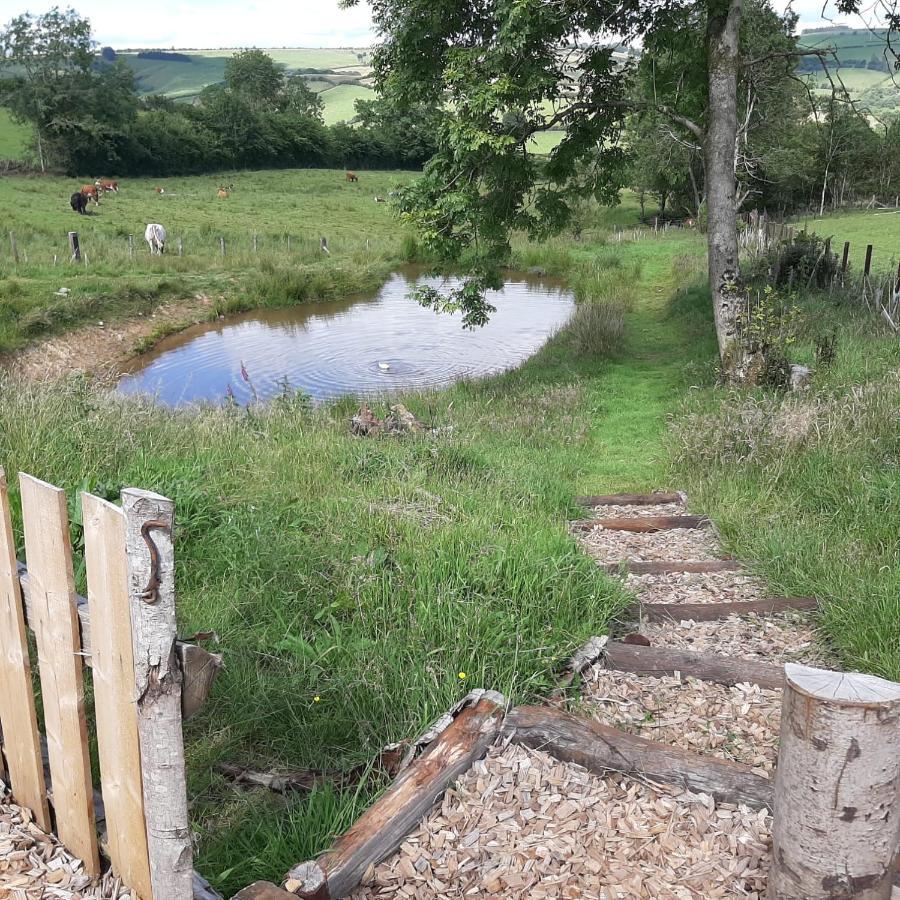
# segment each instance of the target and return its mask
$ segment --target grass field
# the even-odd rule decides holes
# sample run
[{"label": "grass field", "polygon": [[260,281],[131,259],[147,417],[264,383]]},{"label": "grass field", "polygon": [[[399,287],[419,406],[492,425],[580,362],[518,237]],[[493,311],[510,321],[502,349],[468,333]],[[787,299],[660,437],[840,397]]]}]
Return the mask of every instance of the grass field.
[{"label": "grass field", "polygon": [[[185,100],[195,97],[207,86],[223,81],[226,62],[237,50],[182,51],[189,57],[189,61],[139,59],[136,53],[121,53],[120,58],[127,62],[135,73],[139,92],[146,94],[163,94],[174,99]],[[353,72],[359,72],[361,78],[369,77],[370,71],[367,64],[359,63],[358,54],[365,54],[368,62],[369,51],[362,49],[346,49],[277,48],[264,51],[290,70],[309,68],[341,70],[348,76]],[[329,124],[351,120],[355,113],[353,101],[360,97],[372,97],[372,88],[360,84],[334,85],[323,80],[310,85],[314,89],[323,91],[324,113],[325,121]]]},{"label": "grass field", "polygon": [[24,158],[27,152],[27,146],[30,134],[28,127],[15,122],[5,108],[0,107],[0,160],[20,160]]},{"label": "grass field", "polygon": [[873,244],[873,271],[885,272],[896,271],[897,262],[900,258],[900,211],[882,210],[832,214],[819,218],[811,217],[797,220],[796,224],[825,237],[832,237],[835,251],[841,254],[845,240],[851,242],[850,262],[853,269],[858,272],[863,269],[867,244]]},{"label": "grass field", "polygon": [[372,99],[375,95],[374,90],[363,86],[346,84],[329,87],[320,93],[324,106],[323,114],[326,124],[335,124],[342,121],[351,121],[355,116],[355,102],[359,99]]},{"label": "grass field", "polygon": [[[370,759],[386,742],[411,736],[474,685],[502,690],[514,703],[545,696],[554,666],[590,634],[603,634],[626,601],[619,588],[580,553],[564,528],[576,493],[687,487],[695,509],[713,515],[729,548],[755,561],[777,592],[822,596],[824,635],[848,665],[900,678],[900,489],[897,482],[900,342],[837,297],[808,297],[796,357],[812,361],[816,339],[838,332],[837,357],[821,369],[813,392],[797,398],[715,387],[715,352],[701,236],[676,229],[635,243],[607,244],[610,228],[636,222],[636,205],[629,196],[613,211],[596,209],[580,243],[562,237],[538,247],[515,241],[515,266],[539,266],[567,278],[581,304],[571,323],[520,369],[488,380],[402,398],[419,417],[443,429],[434,435],[363,440],[348,435],[352,398],[314,409],[293,398],[262,407],[176,412],[108,398],[85,380],[38,387],[0,378],[0,465],[26,470],[72,490],[82,487],[114,497],[126,482],[168,493],[177,503],[179,610],[182,631],[216,628],[227,663],[209,708],[186,728],[191,804],[200,870],[227,894],[257,878],[278,878],[290,865],[317,853],[365,807],[380,786],[375,780],[343,793],[327,788],[287,798],[235,789],[212,770],[218,760],[267,768],[344,768]],[[376,279],[416,246],[371,194],[412,175],[363,172],[359,191],[338,172],[237,173],[232,200],[215,202],[215,179],[184,179],[165,184],[172,196],[156,197],[149,182],[131,182],[87,221],[65,209],[66,181],[22,179],[0,181],[0,213],[32,241],[29,263],[0,263],[0,337],[8,344],[29,339],[23,318],[57,329],[75,326],[89,304],[66,320],[52,291],[64,281],[98,304],[118,292],[110,314],[125,314],[133,301],[150,310],[158,298],[126,299],[129,285],[215,290],[234,304],[301,300],[280,290],[298,274],[334,291],[351,278]],[[151,219],[185,234],[185,257],[127,260],[124,236]],[[75,221],[98,259],[84,270],[45,261]],[[216,257],[217,236],[227,230],[238,253]],[[314,250],[320,233],[328,231],[333,255],[325,260]],[[289,256],[282,237],[291,231],[302,246]],[[258,257],[247,250],[254,231],[264,236]],[[878,220],[868,219],[859,234],[878,235]],[[595,310],[606,324],[599,330],[585,326]]]}]

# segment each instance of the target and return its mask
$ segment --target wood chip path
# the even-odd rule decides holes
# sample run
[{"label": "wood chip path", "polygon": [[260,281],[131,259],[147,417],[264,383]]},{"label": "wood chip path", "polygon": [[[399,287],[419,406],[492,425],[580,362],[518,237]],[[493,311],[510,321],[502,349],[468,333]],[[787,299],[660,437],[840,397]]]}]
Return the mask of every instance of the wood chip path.
[{"label": "wood chip path", "polygon": [[[353,900],[391,897],[424,899],[477,897],[696,900],[703,898],[763,898],[766,890],[771,820],[768,812],[716,803],[710,798],[616,774],[600,777],[536,751],[512,746],[495,750],[470,770],[394,856],[370,870]],[[761,775],[771,778],[776,762],[782,692],[747,683],[728,686],[686,677],[657,677],[607,670],[601,660],[582,675],[582,694],[575,711],[631,733],[693,751],[744,763]],[[731,603],[768,599],[766,585],[741,568],[732,572],[625,575],[625,584],[641,603],[671,604],[670,620],[640,622],[640,604],[634,605],[637,617],[622,633],[637,632],[653,646],[780,663],[794,661],[833,667],[834,661],[819,640],[810,613],[730,615],[714,622],[678,618],[677,605]],[[716,560],[725,556],[714,527],[667,529],[644,533],[573,525],[572,534],[601,567],[628,561]],[[586,514],[591,519],[639,519],[687,514],[684,503],[597,505]]]}]

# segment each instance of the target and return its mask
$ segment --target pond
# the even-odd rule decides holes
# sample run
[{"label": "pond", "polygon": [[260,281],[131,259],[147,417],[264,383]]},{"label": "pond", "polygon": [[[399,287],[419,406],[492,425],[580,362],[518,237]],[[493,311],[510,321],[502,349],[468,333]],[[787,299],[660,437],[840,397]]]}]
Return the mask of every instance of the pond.
[{"label": "pond", "polygon": [[338,301],[312,303],[281,309],[263,309],[192,327],[162,340],[152,351],[132,360],[118,386],[121,393],[148,393],[167,405],[222,401],[231,393],[238,403],[274,397],[286,389],[301,389],[316,402],[345,395],[374,396],[445,386],[462,379],[477,378],[514,367],[538,350],[567,320],[574,306],[573,296],[554,280],[510,273],[501,291],[489,292],[489,300],[497,309],[486,326],[473,330],[462,329],[460,315],[438,314],[417,304],[408,294],[417,283],[452,286],[454,279],[425,278],[413,270],[396,272],[374,296],[353,297]]}]

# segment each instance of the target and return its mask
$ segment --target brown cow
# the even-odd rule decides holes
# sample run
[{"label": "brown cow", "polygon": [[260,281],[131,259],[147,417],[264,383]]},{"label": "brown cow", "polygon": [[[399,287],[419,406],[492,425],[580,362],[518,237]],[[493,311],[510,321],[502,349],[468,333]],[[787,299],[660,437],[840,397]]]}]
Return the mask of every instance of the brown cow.
[{"label": "brown cow", "polygon": [[118,193],[118,182],[114,180],[96,180],[95,185],[101,193],[110,193],[108,192]]},{"label": "brown cow", "polygon": [[154,189],[156,193],[160,195],[165,193],[165,189],[163,187],[157,186]]},{"label": "brown cow", "polygon": [[87,198],[92,199],[98,206],[100,201],[100,193],[96,185],[83,185],[79,191]]},{"label": "brown cow", "polygon": [[229,191],[223,187],[219,187],[217,191],[217,197],[220,199],[227,199],[229,196]]},{"label": "brown cow", "polygon": [[346,181],[350,183],[356,183],[360,180],[356,173],[350,171],[346,171]]}]

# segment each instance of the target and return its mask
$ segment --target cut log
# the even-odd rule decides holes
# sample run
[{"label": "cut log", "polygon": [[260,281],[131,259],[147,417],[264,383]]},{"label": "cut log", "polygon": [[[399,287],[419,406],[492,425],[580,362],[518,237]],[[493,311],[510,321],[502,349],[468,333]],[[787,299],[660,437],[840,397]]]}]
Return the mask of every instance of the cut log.
[{"label": "cut log", "polygon": [[[222,664],[222,656],[190,642],[178,640],[175,649],[184,678],[182,702],[184,719],[189,718],[198,712],[205,704]],[[80,639],[83,658],[88,666],[92,666],[90,613],[87,599],[75,594],[76,605],[80,628]],[[29,576],[25,565],[17,561],[17,569],[25,610],[26,623],[31,630],[34,617]]]},{"label": "cut log", "polygon": [[454,721],[360,818],[334,845],[332,849],[316,860],[295,866],[286,877],[285,888],[306,900],[337,900],[356,888],[369,865],[375,865],[395,851],[433,806],[450,784],[486,753],[499,734],[503,723],[505,699],[495,692],[485,692],[476,704],[461,711]]},{"label": "cut log", "polygon": [[588,532],[598,527],[607,530],[622,531],[636,533],[655,533],[666,530],[689,529],[703,529],[711,527],[711,522],[707,517],[683,515],[685,516],[662,516],[603,518],[573,521],[569,526],[574,530]]},{"label": "cut log", "polygon": [[636,575],[653,574],[686,573],[712,573],[730,571],[740,571],[743,567],[739,560],[729,557],[712,560],[667,561],[652,560],[648,561],[624,560],[602,564],[600,568],[612,574],[623,572]]},{"label": "cut log", "polygon": [[713,796],[717,801],[745,804],[753,808],[772,808],[774,794],[773,783],[767,778],[757,775],[748,767],[738,763],[692,752],[632,735],[590,719],[575,716],[561,710],[547,707],[517,707],[508,714],[503,731],[503,738],[545,752],[563,761],[577,764],[600,776],[611,771],[630,774]]},{"label": "cut log", "polygon": [[784,677],[781,666],[751,659],[743,659],[669,648],[639,646],[617,642],[608,642],[604,652],[604,661],[607,669],[659,677],[671,676],[675,673],[725,685],[731,685],[748,682],[767,689],[777,689],[783,687]]},{"label": "cut log", "polygon": [[774,615],[790,611],[806,611],[818,608],[818,599],[814,597],[776,597],[759,600],[707,603],[647,603],[639,604],[638,610],[641,617],[650,621],[673,620],[711,621],[728,618],[733,615],[745,615],[754,614],[762,616]]},{"label": "cut log", "polygon": [[827,900],[848,897],[864,900],[888,900],[891,895],[900,824],[900,684],[857,673],[839,673],[792,664],[786,664],[779,756],[775,782],[776,812],[773,830],[774,843],[768,893],[770,900]]},{"label": "cut log", "polygon": [[653,505],[673,503],[682,503],[684,498],[680,493],[656,492],[648,494],[641,494],[625,493],[606,495],[582,496],[576,497],[574,501],[576,505],[589,508],[600,506],[628,506]]}]

